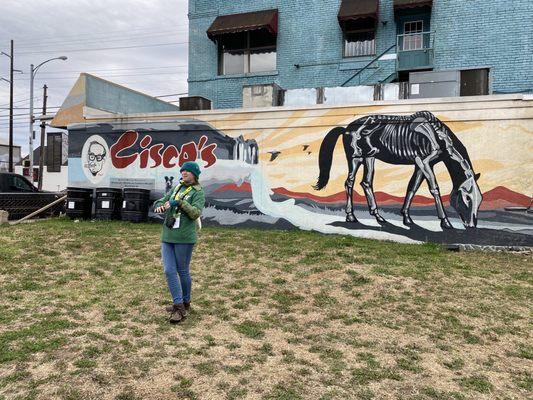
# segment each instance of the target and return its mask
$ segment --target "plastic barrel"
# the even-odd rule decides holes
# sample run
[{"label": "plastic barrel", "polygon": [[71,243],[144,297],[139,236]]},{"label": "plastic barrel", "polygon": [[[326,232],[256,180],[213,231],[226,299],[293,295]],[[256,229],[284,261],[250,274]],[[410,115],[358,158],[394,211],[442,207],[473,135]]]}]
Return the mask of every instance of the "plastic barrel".
[{"label": "plastic barrel", "polygon": [[115,188],[96,188],[95,209],[95,219],[101,220],[105,220],[120,219],[120,212],[122,197],[122,190]]},{"label": "plastic barrel", "polygon": [[124,188],[121,212],[121,217],[123,221],[140,222],[146,222],[148,219],[148,213],[150,205],[150,190],[137,188]]},{"label": "plastic barrel", "polygon": [[67,191],[66,212],[67,216],[73,219],[91,219],[92,203],[93,189],[71,187],[67,187]]}]

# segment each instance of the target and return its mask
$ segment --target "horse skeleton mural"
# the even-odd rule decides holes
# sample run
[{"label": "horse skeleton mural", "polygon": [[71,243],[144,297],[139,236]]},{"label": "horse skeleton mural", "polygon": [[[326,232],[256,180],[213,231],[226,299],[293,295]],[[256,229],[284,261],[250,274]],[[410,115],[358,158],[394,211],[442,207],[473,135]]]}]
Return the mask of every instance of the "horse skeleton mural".
[{"label": "horse skeleton mural", "polygon": [[[459,99],[452,105],[446,104],[447,109],[461,109],[460,114],[444,110],[438,119],[434,114],[441,106],[428,104],[428,110],[405,115],[405,104],[290,110],[208,112],[172,119],[142,120],[130,119],[69,125],[69,186],[96,187],[140,187],[151,190],[151,198],[159,198],[178,182],[179,166],[186,161],[197,159],[202,169],[201,182],[207,196],[202,219],[205,224],[288,229],[295,226],[302,229],[411,243],[425,241],[454,244],[533,246],[533,230],[529,176],[533,163],[529,145],[533,132],[524,113],[533,108],[520,105],[514,112],[515,100],[502,102],[506,118],[497,117],[485,107],[484,100],[466,108]],[[357,172],[362,167],[361,194],[354,190]],[[355,208],[358,204],[367,204],[370,215]],[[341,135],[344,154],[337,149]]]},{"label": "horse skeleton mural", "polygon": [[373,190],[375,159],[392,164],[414,165],[415,169],[409,182],[403,206],[401,210],[404,225],[414,225],[409,213],[412,200],[424,179],[428,182],[430,192],[434,198],[438,216],[443,229],[450,229],[452,226],[446,214],[433,168],[435,164],[442,161],[449,171],[453,184],[450,200],[451,205],[458,213],[467,229],[476,227],[478,210],[482,200],[482,195],[477,183],[480,174],[474,174],[473,167],[465,147],[448,127],[430,112],[424,111],[407,116],[373,115],[360,118],[349,124],[346,128],[336,127],[327,134],[320,147],[319,160],[320,175],[314,188],[318,190],[323,189],[328,183],[334,148],[339,136],[343,135],[343,144],[348,164],[348,176],[345,183],[345,189],[347,198],[346,211],[346,222],[357,222],[353,209],[353,187],[358,169],[362,163],[364,167],[363,179],[361,185],[366,197],[370,213],[380,224],[386,221],[380,214]]}]

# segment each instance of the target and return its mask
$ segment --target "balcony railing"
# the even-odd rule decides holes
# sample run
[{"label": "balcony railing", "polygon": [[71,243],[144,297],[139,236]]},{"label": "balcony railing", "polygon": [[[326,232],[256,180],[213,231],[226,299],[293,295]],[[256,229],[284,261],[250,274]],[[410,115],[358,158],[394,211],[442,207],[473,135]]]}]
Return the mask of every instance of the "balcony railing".
[{"label": "balcony railing", "polygon": [[413,33],[397,35],[397,70],[399,71],[423,69],[433,68],[434,50],[434,32],[421,32],[419,33]]}]

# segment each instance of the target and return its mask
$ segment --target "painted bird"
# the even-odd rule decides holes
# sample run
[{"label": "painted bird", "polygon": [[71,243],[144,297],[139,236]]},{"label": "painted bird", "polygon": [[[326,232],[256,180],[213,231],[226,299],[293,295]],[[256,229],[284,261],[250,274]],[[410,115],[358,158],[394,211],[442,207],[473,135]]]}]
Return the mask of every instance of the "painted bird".
[{"label": "painted bird", "polygon": [[271,151],[267,153],[271,154],[271,157],[269,161],[273,161],[278,157],[281,152],[279,151]]}]

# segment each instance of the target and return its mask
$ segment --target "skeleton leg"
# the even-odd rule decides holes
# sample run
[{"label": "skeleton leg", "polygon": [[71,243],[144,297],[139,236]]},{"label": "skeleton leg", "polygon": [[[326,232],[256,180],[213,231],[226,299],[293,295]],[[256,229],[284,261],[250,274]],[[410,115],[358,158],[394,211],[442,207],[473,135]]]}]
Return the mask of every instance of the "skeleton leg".
[{"label": "skeleton leg", "polygon": [[433,150],[431,154],[424,159],[417,157],[415,160],[416,164],[421,170],[428,183],[430,191],[434,198],[438,215],[441,221],[441,227],[444,229],[448,229],[453,228],[448,219],[445,213],[436,179],[430,163],[438,158],[441,152],[437,139],[438,134],[429,121],[424,121],[424,118],[418,118],[413,121],[413,129],[420,134],[424,135],[430,142]]},{"label": "skeleton leg", "polygon": [[403,221],[404,225],[413,225],[414,223],[411,218],[409,212],[412,201],[423,180],[424,176],[422,172],[418,166],[415,166],[415,170],[409,182],[406,195],[403,206],[401,212],[403,215]]},{"label": "skeleton leg", "polygon": [[362,128],[360,128],[360,129],[356,131],[349,132],[347,133],[351,135],[351,140],[349,144],[349,147],[353,150],[352,157],[361,157],[362,153],[362,149],[360,148],[358,143],[361,138],[361,134],[360,132]]},{"label": "skeleton leg", "polygon": [[366,135],[365,136],[365,141],[369,149],[368,155],[371,157],[375,156],[379,151],[379,149],[372,145],[371,141],[370,140],[370,134]]},{"label": "skeleton leg", "polygon": [[362,161],[362,158],[354,157],[349,162],[349,171],[348,176],[345,182],[345,188],[347,197],[346,212],[347,216],[346,217],[346,222],[357,222],[356,218],[353,211],[353,188],[357,171]]},{"label": "skeleton leg", "polygon": [[[369,156],[373,156],[379,152],[379,149],[373,146],[371,142],[370,137],[376,130],[379,126],[379,122],[375,121],[374,117],[368,117],[358,130],[353,132],[353,136],[356,143],[360,138],[364,137],[365,142],[369,149]],[[356,154],[361,154],[361,150],[357,143],[354,148]]]},{"label": "skeleton leg", "polygon": [[386,222],[385,220],[379,213],[373,190],[374,167],[375,159],[374,157],[370,157],[364,159],[364,175],[362,180],[361,185],[365,193],[365,195],[371,216],[372,214],[380,224]]},{"label": "skeleton leg", "polygon": [[436,181],[436,178],[432,169],[430,163],[434,160],[439,156],[439,150],[434,150],[430,155],[423,160],[418,157],[415,160],[416,164],[422,172],[428,183],[429,189],[434,198],[436,206],[438,216],[441,221],[441,227],[444,229],[449,229],[454,228],[449,221],[444,209],[442,201],[440,195],[440,191]]}]

